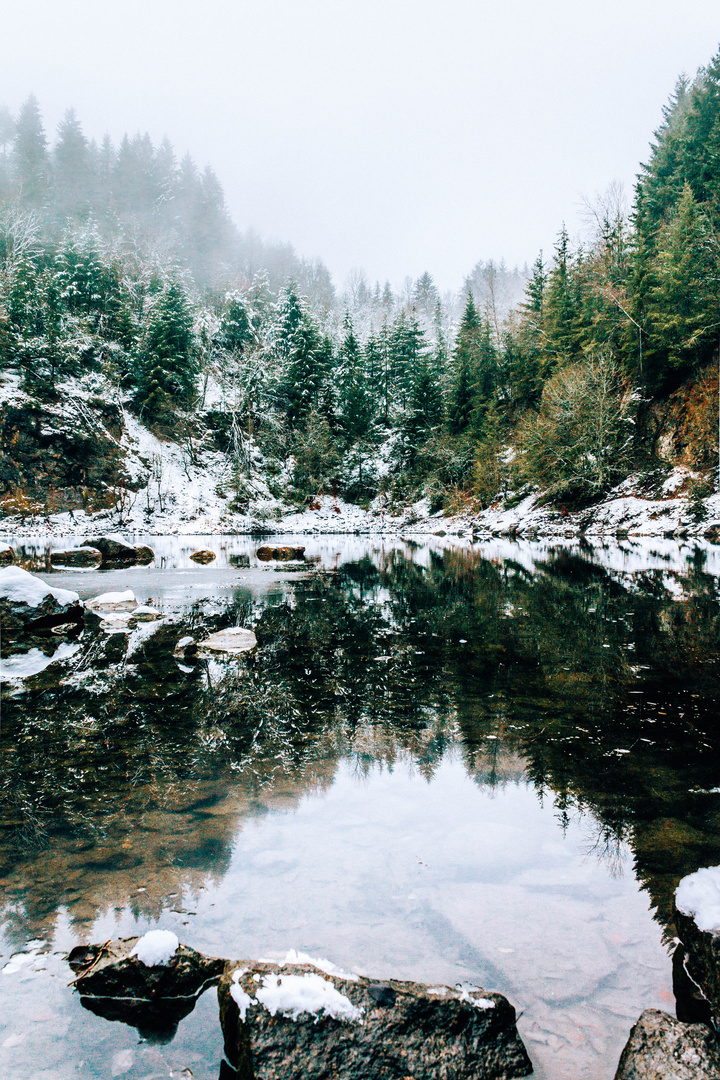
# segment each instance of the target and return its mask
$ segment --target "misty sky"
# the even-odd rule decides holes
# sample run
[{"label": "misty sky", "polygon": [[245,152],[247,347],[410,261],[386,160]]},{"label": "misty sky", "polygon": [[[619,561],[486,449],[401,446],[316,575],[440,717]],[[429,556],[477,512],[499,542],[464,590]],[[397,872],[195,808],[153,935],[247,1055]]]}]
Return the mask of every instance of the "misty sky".
[{"label": "misty sky", "polygon": [[291,241],[301,255],[322,257],[341,286],[350,268],[363,267],[371,280],[389,278],[395,287],[428,269],[442,288],[457,288],[478,259],[505,258],[509,264],[531,262],[541,247],[550,252],[563,218],[574,233],[581,225],[580,201],[618,179],[630,187],[679,72],[693,73],[719,49],[720,5],[716,0],[383,0],[0,0],[3,45],[0,97],[14,112],[31,91],[37,95],[51,136],[66,107],[75,106],[88,137],[147,130],[156,143],[167,133],[179,154],[189,149],[200,166],[211,163],[222,181],[232,215],[240,228],[254,227],[266,237]]}]

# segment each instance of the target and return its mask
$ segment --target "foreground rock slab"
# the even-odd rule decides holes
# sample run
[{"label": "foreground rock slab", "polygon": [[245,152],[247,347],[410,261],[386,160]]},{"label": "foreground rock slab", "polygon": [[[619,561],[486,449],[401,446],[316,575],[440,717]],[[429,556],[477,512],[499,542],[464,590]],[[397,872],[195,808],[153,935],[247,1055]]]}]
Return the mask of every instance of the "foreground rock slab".
[{"label": "foreground rock slab", "polygon": [[714,1031],[702,1024],[685,1024],[659,1010],[644,1011],[631,1031],[629,1039],[622,1053],[615,1080],[716,1080],[720,1075],[720,1046]]},{"label": "foreground rock slab", "polygon": [[226,1054],[241,1080],[415,1080],[503,1080],[530,1075],[533,1067],[516,1029],[515,1010],[504,996],[476,989],[454,989],[393,980],[383,983],[326,971],[311,964],[276,964],[230,965],[217,988]]}]

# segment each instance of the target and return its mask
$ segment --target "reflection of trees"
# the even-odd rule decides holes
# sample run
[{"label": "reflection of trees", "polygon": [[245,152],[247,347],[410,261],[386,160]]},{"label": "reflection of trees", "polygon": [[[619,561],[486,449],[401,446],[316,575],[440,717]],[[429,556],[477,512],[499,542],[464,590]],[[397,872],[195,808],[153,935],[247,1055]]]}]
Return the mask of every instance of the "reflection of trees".
[{"label": "reflection of trees", "polygon": [[[685,600],[673,602],[659,573],[622,580],[578,557],[558,552],[533,573],[510,560],[490,562],[476,552],[433,555],[427,568],[393,552],[378,565],[367,559],[344,565],[338,574],[312,576],[260,601],[239,590],[230,602],[198,604],[177,623],[161,626],[128,656],[126,637],[87,634],[76,672],[62,684],[51,667],[3,707],[1,780],[4,798],[0,853],[8,915],[17,920],[18,934],[45,934],[61,903],[78,922],[129,900],[147,915],[181,902],[177,895],[226,870],[238,824],[269,807],[292,806],[303,793],[328,787],[343,756],[362,774],[375,763],[408,759],[429,778],[450,745],[459,746],[469,773],[490,786],[529,776],[541,796],[554,799],[560,825],[580,812],[596,823],[595,851],[616,869],[623,840],[632,843],[638,876],[667,924],[672,889],[680,874],[719,858],[719,797],[690,791],[717,787],[718,589],[698,558],[674,584]],[[241,660],[179,667],[172,653],[178,637],[251,621],[260,647]]]}]

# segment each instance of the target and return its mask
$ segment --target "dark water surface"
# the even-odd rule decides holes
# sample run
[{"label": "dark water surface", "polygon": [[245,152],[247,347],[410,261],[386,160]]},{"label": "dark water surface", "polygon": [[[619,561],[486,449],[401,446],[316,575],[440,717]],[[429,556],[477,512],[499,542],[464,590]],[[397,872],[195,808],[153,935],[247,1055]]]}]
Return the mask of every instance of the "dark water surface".
[{"label": "dark water surface", "polygon": [[[299,538],[315,561],[305,573],[271,571],[256,561],[250,537],[146,538],[157,553],[156,566],[121,571],[52,573],[47,580],[87,596],[127,587],[162,611],[163,619],[120,634],[88,626],[77,643],[49,635],[31,645],[47,658],[63,646],[60,658],[29,679],[13,678],[22,644],[5,638],[1,739],[0,886],[0,1075],[25,1080],[180,1077],[217,1080],[222,1054],[214,991],[206,992],[170,1042],[160,1043],[85,1011],[72,988],[65,953],[75,944],[166,927],[195,949],[227,957],[279,957],[291,947],[373,976],[450,983],[469,980],[506,994],[522,1015],[519,1026],[539,1076],[551,1080],[611,1080],[631,1025],[645,1007],[675,1008],[671,972],[673,891],[681,875],[720,861],[720,562],[717,549],[682,548],[668,542],[599,549],[503,544],[448,548],[339,537]],[[259,642],[252,655],[190,662],[172,655],[177,640],[234,625],[252,626]],[[47,545],[24,539],[27,565],[46,567]],[[216,563],[196,568],[188,554],[200,546],[217,550]],[[239,554],[250,554],[250,568],[237,567]]]}]

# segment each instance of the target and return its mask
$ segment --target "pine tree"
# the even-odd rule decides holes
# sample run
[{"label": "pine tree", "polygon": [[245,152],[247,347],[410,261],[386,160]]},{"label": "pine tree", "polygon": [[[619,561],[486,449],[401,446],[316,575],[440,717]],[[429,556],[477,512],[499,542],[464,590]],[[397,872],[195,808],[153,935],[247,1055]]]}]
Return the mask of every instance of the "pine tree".
[{"label": "pine tree", "polygon": [[651,354],[655,362],[648,372],[651,384],[657,388],[670,375],[685,374],[706,360],[711,349],[720,337],[720,244],[708,217],[696,201],[690,186],[685,184],[675,213],[659,232],[654,272],[654,282],[649,293],[649,323],[655,352]]},{"label": "pine tree", "polygon": [[187,295],[179,283],[171,282],[154,305],[140,349],[137,368],[138,399],[144,413],[152,419],[165,422],[171,418],[173,405],[189,405],[195,391],[196,368],[192,327],[192,313]]},{"label": "pine tree", "polygon": [[477,389],[476,380],[482,330],[482,321],[476,309],[472,294],[468,292],[466,303],[456,340],[453,356],[454,376],[451,387],[448,409],[448,423],[451,434],[459,435],[466,431],[470,424],[475,406]]},{"label": "pine tree", "polygon": [[58,128],[58,140],[54,149],[54,178],[55,213],[62,219],[68,215],[89,209],[93,178],[91,168],[88,145],[73,109],[68,109]]},{"label": "pine tree", "polygon": [[338,352],[338,365],[337,374],[340,415],[343,430],[350,441],[365,438],[369,433],[373,418],[373,401],[368,388],[362,347],[355,334],[350,316],[346,313],[344,321],[344,337]]},{"label": "pine tree", "polygon": [[40,206],[45,199],[49,176],[49,166],[47,150],[47,143],[37,100],[32,93],[21,107],[17,120],[14,145],[14,158],[21,199],[27,205],[35,207]]}]

